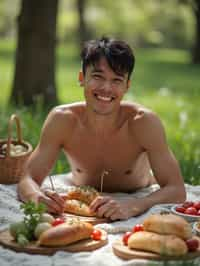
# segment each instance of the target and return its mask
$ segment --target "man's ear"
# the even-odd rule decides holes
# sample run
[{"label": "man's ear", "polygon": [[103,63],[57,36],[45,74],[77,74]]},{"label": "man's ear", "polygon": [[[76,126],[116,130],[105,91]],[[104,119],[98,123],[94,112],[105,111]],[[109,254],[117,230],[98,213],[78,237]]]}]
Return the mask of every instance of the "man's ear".
[{"label": "man's ear", "polygon": [[131,81],[130,78],[127,82],[127,90],[125,91],[128,91],[131,85]]},{"label": "man's ear", "polygon": [[80,86],[83,86],[84,78],[83,72],[81,71],[79,71],[79,75],[78,79]]}]

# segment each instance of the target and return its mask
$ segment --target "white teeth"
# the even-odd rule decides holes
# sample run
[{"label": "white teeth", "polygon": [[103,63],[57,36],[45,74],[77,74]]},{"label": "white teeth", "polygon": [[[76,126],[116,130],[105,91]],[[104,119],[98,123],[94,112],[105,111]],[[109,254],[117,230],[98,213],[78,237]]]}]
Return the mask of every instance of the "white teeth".
[{"label": "white teeth", "polygon": [[104,101],[108,101],[108,102],[112,100],[112,98],[110,97],[101,96],[97,95],[97,99]]}]

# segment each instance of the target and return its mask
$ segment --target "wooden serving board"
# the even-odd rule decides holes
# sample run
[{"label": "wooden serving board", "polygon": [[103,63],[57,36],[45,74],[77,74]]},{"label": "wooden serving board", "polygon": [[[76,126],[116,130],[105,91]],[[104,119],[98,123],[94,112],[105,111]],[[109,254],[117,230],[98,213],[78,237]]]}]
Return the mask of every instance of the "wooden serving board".
[{"label": "wooden serving board", "polygon": [[65,213],[63,215],[62,213],[62,217],[65,219],[70,218],[75,218],[80,219],[80,221],[88,222],[92,224],[93,225],[104,223],[109,223],[112,221],[107,218],[93,217],[91,217],[81,216],[73,214]]},{"label": "wooden serving board", "polygon": [[193,252],[188,252],[187,254],[180,256],[162,256],[152,252],[141,251],[132,249],[129,249],[128,247],[123,244],[122,240],[116,240],[112,245],[113,251],[115,255],[125,260],[128,260],[138,258],[152,260],[187,260],[192,259],[198,257],[200,257],[200,238],[195,236],[194,238],[197,238],[199,242],[199,247],[197,251]]},{"label": "wooden serving board", "polygon": [[60,247],[46,247],[37,245],[37,242],[35,241],[30,242],[29,244],[24,247],[21,247],[17,242],[13,240],[13,238],[10,234],[8,229],[1,232],[0,233],[0,244],[5,247],[13,250],[17,252],[23,252],[31,254],[32,254],[53,255],[55,252],[60,251],[76,252],[91,251],[95,250],[107,244],[108,243],[107,234],[105,231],[101,230],[102,231],[103,239],[98,241],[90,239],[82,240],[72,244]]}]

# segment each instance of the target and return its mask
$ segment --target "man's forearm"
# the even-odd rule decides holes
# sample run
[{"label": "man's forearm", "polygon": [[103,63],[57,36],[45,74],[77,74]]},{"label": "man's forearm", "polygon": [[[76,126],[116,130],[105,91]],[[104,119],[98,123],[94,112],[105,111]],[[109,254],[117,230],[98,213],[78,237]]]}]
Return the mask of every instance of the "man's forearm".
[{"label": "man's forearm", "polygon": [[151,207],[156,204],[169,203],[179,203],[184,201],[186,196],[184,188],[178,188],[175,186],[165,186],[154,192],[145,198],[144,199],[147,206],[147,208]]},{"label": "man's forearm", "polygon": [[35,202],[37,202],[38,195],[42,194],[42,193],[38,184],[30,177],[25,177],[21,179],[18,185],[18,193],[19,199],[25,202],[29,200],[31,200]]},{"label": "man's forearm", "polygon": [[132,210],[133,216],[136,216],[144,212],[153,206],[157,204],[172,203],[177,203],[185,201],[186,195],[184,188],[178,188],[175,186],[165,186],[147,196],[143,198],[133,200]]}]

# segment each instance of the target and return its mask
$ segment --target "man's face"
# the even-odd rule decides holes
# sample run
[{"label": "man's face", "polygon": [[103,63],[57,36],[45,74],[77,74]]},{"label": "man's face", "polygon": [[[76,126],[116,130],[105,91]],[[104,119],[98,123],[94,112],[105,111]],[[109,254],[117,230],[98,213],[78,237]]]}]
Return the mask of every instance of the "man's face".
[{"label": "man's face", "polygon": [[94,111],[99,114],[104,115],[112,113],[115,109],[119,107],[120,102],[128,88],[131,82],[128,79],[128,73],[124,74],[116,74],[110,67],[107,62],[105,58],[101,58],[99,62],[96,66],[92,66],[87,67],[85,75],[81,77],[81,82],[84,87],[85,98],[88,106],[90,108]]}]

